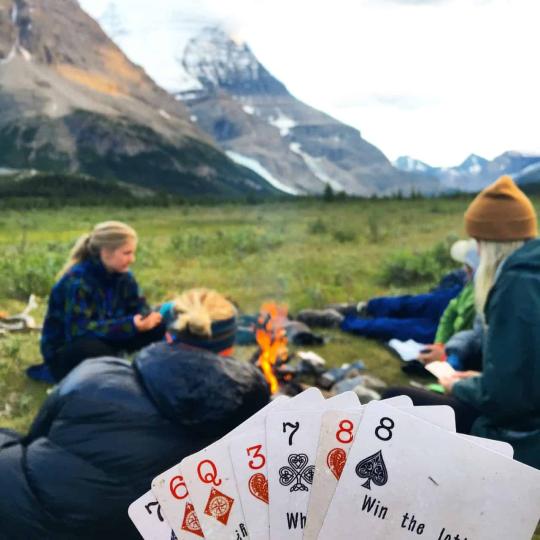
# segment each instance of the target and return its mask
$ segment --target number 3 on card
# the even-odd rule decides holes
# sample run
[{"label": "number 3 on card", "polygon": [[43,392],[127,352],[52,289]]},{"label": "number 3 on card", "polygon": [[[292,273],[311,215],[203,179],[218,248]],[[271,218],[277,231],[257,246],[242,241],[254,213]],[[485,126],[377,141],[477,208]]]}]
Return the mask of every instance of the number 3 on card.
[{"label": "number 3 on card", "polygon": [[[248,456],[255,458],[250,460],[248,465],[251,469],[256,470],[261,469],[266,464],[266,460],[265,456],[261,453],[262,445],[256,445],[246,449]],[[257,464],[255,460],[259,460]]]},{"label": "number 3 on card", "polygon": [[353,431],[354,425],[352,421],[345,419],[340,422],[338,431],[336,433],[336,438],[340,443],[347,444],[353,441]]}]

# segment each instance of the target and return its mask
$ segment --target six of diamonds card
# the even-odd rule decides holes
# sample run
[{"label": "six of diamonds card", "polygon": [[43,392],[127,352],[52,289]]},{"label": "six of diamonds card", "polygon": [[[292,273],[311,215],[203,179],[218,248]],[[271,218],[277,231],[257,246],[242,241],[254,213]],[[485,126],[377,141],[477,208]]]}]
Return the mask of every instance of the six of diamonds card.
[{"label": "six of diamonds card", "polygon": [[191,456],[153,480],[152,489],[134,502],[127,512],[144,540],[226,539],[281,540],[290,538],[310,540],[362,539],[369,540],[423,538],[431,540],[530,540],[540,517],[540,471],[512,460],[512,447],[506,443],[456,434],[453,411],[448,407],[413,407],[409,398],[401,397],[362,406],[351,392],[325,400],[318,389],[312,388],[291,399],[279,398],[217,442]]}]

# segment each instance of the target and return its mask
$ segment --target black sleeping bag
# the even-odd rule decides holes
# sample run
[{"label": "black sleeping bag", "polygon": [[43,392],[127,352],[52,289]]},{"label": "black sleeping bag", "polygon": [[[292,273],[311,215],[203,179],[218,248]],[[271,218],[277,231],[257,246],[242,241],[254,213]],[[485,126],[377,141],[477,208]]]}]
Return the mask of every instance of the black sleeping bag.
[{"label": "black sleeping bag", "polygon": [[85,361],[71,372],[46,400],[26,437],[20,438],[12,432],[0,431],[0,540],[38,540],[132,539],[140,538],[127,516],[128,505],[149,489],[153,477],[222,436],[269,402],[268,386],[256,368],[243,362],[179,344],[158,343],[144,349],[133,363],[114,358],[99,358]]}]

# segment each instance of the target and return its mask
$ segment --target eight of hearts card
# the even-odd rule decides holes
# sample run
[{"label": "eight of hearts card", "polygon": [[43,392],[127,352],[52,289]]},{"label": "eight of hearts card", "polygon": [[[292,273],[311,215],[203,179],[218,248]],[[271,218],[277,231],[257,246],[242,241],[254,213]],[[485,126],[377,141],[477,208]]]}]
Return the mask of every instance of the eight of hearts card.
[{"label": "eight of hearts card", "polygon": [[310,491],[315,472],[315,461],[322,414],[329,409],[338,408],[353,408],[360,409],[360,404],[356,395],[352,392],[347,392],[325,401],[318,410],[300,411],[274,411],[268,415],[266,423],[266,440],[268,455],[269,519],[270,537],[284,539],[302,538],[307,516],[307,511]]},{"label": "eight of hearts card", "polygon": [[540,505],[540,471],[536,470],[476,444],[473,440],[461,437],[417,418],[406,412],[380,402],[371,403],[366,406],[344,468],[318,538],[322,540],[347,539],[393,540],[419,537],[437,540],[455,540],[494,539],[530,540],[538,521]]},{"label": "eight of hearts card", "polygon": [[[344,468],[349,450],[352,445],[354,437],[362,416],[362,411],[352,411],[329,411],[324,413],[321,422],[320,434],[315,465],[315,475],[309,501],[306,526],[304,532],[303,540],[313,540],[317,538],[327,511]],[[394,406],[407,408],[416,416],[450,431],[455,431],[455,416],[453,411],[449,406],[413,407],[410,399],[405,396],[398,396],[383,402]]]}]

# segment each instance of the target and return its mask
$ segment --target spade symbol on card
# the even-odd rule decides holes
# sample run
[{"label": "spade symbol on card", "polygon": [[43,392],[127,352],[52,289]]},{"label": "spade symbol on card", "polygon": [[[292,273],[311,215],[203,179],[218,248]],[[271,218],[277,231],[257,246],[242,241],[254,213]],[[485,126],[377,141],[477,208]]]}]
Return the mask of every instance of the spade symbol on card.
[{"label": "spade symbol on card", "polygon": [[212,487],[204,512],[205,514],[213,517],[220,522],[225,525],[227,524],[234,500],[230,497],[222,493],[216,489]]},{"label": "spade symbol on card", "polygon": [[341,448],[334,448],[328,453],[327,458],[327,465],[330,470],[337,480],[339,480],[346,462],[346,455],[345,451]]},{"label": "spade symbol on card", "polygon": [[368,489],[371,489],[370,484],[371,480],[376,486],[383,486],[388,481],[388,474],[381,451],[380,451],[366,458],[358,463],[355,469],[356,474],[361,478],[367,478],[367,481],[362,486]]},{"label": "spade symbol on card", "polygon": [[253,496],[265,503],[268,504],[269,500],[268,495],[268,481],[264,474],[260,473],[256,473],[249,478],[248,484],[249,490]]},{"label": "spade symbol on card", "polygon": [[192,533],[201,537],[204,537],[199,521],[194,508],[193,504],[187,503],[185,507],[184,517],[182,524],[182,529]]},{"label": "spade symbol on card", "polygon": [[303,482],[307,484],[312,484],[314,476],[314,466],[312,465],[308,466],[309,457],[305,454],[291,454],[288,458],[289,466],[281,467],[279,470],[279,481],[282,486],[289,486],[291,483],[296,482],[290,489],[291,492],[300,491],[307,491],[310,489]]}]

